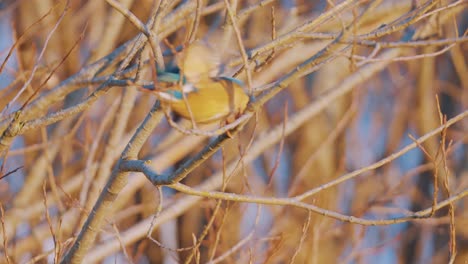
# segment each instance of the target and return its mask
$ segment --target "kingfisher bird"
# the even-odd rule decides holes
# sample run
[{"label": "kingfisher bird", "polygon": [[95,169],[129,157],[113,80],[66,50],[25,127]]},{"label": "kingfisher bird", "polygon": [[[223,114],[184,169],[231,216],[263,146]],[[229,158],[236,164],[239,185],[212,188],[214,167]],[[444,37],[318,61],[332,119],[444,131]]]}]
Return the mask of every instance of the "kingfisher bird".
[{"label": "kingfisher bird", "polygon": [[167,89],[155,90],[164,105],[185,119],[191,120],[197,124],[209,123],[217,121],[227,120],[233,117],[235,118],[244,112],[249,101],[249,97],[245,91],[245,86],[242,81],[232,77],[221,76],[217,76],[219,67],[218,61],[208,47],[200,42],[194,42],[177,58],[177,63],[180,69],[180,73],[162,72],[157,73],[159,82],[171,83],[174,85]]}]

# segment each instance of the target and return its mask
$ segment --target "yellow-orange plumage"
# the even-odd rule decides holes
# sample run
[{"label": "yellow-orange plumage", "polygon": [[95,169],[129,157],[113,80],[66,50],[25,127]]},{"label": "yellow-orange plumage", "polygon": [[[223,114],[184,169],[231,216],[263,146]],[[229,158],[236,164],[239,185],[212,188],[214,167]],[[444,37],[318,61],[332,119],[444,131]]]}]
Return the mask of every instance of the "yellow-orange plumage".
[{"label": "yellow-orange plumage", "polygon": [[[164,105],[168,107],[182,117],[197,123],[208,123],[225,119],[232,117],[236,117],[244,111],[249,101],[249,97],[245,92],[243,83],[238,79],[227,77],[219,77],[213,76],[218,65],[213,57],[209,57],[210,51],[204,46],[199,43],[194,43],[179,57],[178,63],[187,81],[180,85],[175,84],[172,90],[158,91],[159,96]],[[170,75],[165,74],[163,78],[168,78]]]}]

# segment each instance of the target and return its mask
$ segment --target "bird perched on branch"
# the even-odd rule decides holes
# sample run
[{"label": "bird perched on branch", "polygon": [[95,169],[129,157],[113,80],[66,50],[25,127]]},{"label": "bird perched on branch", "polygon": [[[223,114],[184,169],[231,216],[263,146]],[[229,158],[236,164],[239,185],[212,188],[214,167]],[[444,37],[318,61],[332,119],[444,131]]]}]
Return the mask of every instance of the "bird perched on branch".
[{"label": "bird perched on branch", "polygon": [[200,42],[196,42],[187,47],[182,53],[177,55],[177,64],[180,69],[180,73],[164,72],[157,72],[157,81],[174,84],[166,89],[156,89],[157,94],[164,105],[185,119],[191,120],[196,123],[208,123],[230,119],[243,113],[249,101],[249,97],[246,93],[244,83],[240,80],[231,77],[217,76],[219,67],[218,61],[211,50]]}]

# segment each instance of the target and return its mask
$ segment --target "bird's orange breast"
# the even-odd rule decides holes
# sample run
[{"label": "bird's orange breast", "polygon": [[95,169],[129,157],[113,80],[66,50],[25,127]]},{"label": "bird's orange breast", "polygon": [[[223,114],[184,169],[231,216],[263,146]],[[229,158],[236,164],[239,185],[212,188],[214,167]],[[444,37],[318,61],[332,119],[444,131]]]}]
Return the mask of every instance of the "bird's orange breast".
[{"label": "bird's orange breast", "polygon": [[239,115],[244,111],[248,103],[249,99],[242,87],[235,82],[227,79],[219,79],[216,81],[197,83],[197,90],[186,94],[183,100],[165,102],[175,112],[186,119],[195,121],[197,123],[208,123],[223,119],[233,115]]}]

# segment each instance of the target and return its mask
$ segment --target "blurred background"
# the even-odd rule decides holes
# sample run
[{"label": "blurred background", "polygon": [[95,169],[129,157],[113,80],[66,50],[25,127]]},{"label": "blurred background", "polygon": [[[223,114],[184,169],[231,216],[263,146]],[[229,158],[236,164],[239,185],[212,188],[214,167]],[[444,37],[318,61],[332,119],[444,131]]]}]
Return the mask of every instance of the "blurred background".
[{"label": "blurred background", "polygon": [[[263,197],[269,202],[243,202],[190,195],[169,186],[157,189],[140,173],[130,173],[126,184],[106,214],[95,244],[86,253],[84,263],[464,263],[468,260],[468,118],[468,36],[468,3],[464,1],[342,1],[270,0],[182,1],[118,0],[121,9],[130,12],[144,24],[156,17],[155,35],[166,67],[174,65],[174,49],[180,51],[193,40],[201,40],[210,48],[221,63],[219,75],[234,76],[244,81],[253,97],[272,96],[255,114],[241,131],[193,170],[181,183],[192,188]],[[129,19],[116,10],[114,1],[29,0],[0,2],[0,176],[0,263],[56,263],[76,238],[126,145],[157,100],[156,96],[134,83],[104,83],[128,57],[133,58],[118,77],[124,81],[138,76],[142,83],[152,83],[153,50],[149,43],[135,51],[137,40],[148,41]],[[163,118],[139,152],[139,159],[151,160],[151,168],[162,173],[171,173],[180,168],[215,139],[216,135],[183,134]],[[324,210],[367,220],[362,222],[335,218],[293,206],[293,198],[337,180],[332,186],[302,197],[301,201]],[[424,218],[384,224],[379,220],[398,219],[432,207],[438,209]],[[186,127],[191,125],[173,114],[173,120]],[[414,144],[415,140],[430,133],[423,143]],[[448,119],[453,121],[447,129],[440,129]],[[292,202],[285,205],[274,198]],[[284,80],[282,90],[275,89]],[[234,14],[229,16],[227,3]]]}]

